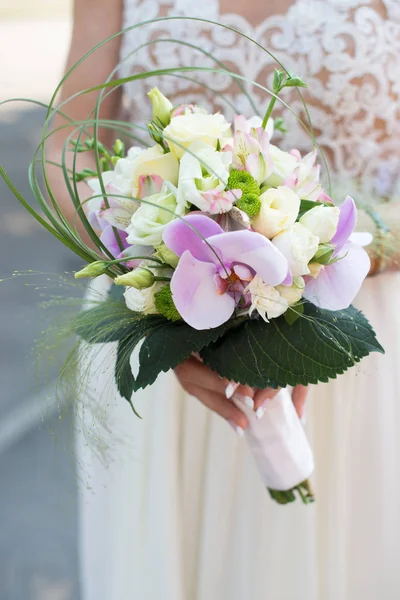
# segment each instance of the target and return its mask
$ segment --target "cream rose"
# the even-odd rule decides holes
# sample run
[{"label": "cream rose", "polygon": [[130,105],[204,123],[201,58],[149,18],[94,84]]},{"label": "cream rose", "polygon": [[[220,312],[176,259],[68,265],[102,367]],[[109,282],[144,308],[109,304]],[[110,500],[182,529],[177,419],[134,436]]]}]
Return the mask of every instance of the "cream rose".
[{"label": "cream rose", "polygon": [[253,226],[255,230],[270,239],[271,239],[284,230],[286,230],[294,224],[298,215],[300,206],[300,199],[294,191],[284,186],[276,188],[270,188],[260,196],[262,205],[259,214],[253,221]]},{"label": "cream rose", "polygon": [[340,211],[338,207],[317,206],[306,212],[300,219],[299,222],[303,225],[315,235],[319,237],[320,243],[328,243],[333,237],[335,235],[339,220]]},{"label": "cream rose", "polygon": [[273,162],[273,172],[267,179],[265,183],[272,186],[278,186],[282,184],[286,178],[292,174],[298,165],[298,160],[293,156],[287,152],[280,150],[277,146],[270,144],[269,152]]},{"label": "cream rose", "polygon": [[165,128],[164,132],[165,140],[172,152],[179,160],[192,143],[196,141],[201,141],[215,149],[220,140],[222,148],[224,145],[224,138],[231,136],[230,124],[228,123],[223,115],[219,113],[211,114],[194,113],[173,117],[169,125]]},{"label": "cream rose", "polygon": [[175,218],[177,205],[176,198],[176,188],[167,182],[164,182],[161,192],[148,196],[133,215],[130,224],[126,230],[128,234],[127,243],[134,245],[156,246],[162,244],[162,237],[165,226],[173,219]]},{"label": "cream rose", "polygon": [[179,163],[176,157],[171,153],[165,153],[162,147],[158,144],[145,150],[137,147],[132,147],[128,152],[127,157],[119,160],[115,166],[113,182],[121,191],[122,194],[138,198],[139,190],[140,177],[146,175],[155,175],[177,186],[179,173]]},{"label": "cream rose", "polygon": [[294,277],[304,275],[309,273],[308,263],[317,251],[319,242],[319,238],[311,233],[309,230],[300,223],[295,223],[290,229],[279,234],[271,241],[282,253],[288,261],[289,269]]}]

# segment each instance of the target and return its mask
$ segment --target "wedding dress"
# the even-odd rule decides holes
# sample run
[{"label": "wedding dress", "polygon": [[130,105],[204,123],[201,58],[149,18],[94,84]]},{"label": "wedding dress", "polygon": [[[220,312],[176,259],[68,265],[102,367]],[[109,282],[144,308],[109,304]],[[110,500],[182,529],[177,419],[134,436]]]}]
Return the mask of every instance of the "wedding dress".
[{"label": "wedding dress", "polygon": [[[387,356],[372,355],[337,380],[312,388],[307,407],[307,431],[317,459],[314,482],[318,502],[310,507],[299,503],[284,507],[274,504],[264,489],[244,441],[238,438],[223,420],[183,393],[172,373],[160,376],[153,387],[135,395],[134,403],[143,420],[134,417],[128,404],[119,398],[112,382],[112,366],[107,370],[103,362],[110,346],[92,356],[90,394],[102,402],[86,402],[77,445],[81,471],[81,545],[83,600],[375,600],[380,597],[390,600],[399,598],[400,514],[397,501],[400,496],[400,350],[399,275],[383,274],[367,280],[356,302],[375,326]],[[273,4],[260,0],[246,4],[253,16],[228,13],[223,0],[209,0],[197,4],[190,0],[126,0],[124,26],[161,16],[192,16],[215,20],[244,32],[278,55],[284,66],[306,78],[312,121],[336,177],[343,181],[360,178],[361,194],[373,190],[386,197],[393,192],[400,169],[400,5],[398,0],[300,0]],[[214,64],[192,48],[165,43],[144,47],[138,54],[128,55],[139,45],[156,38],[173,38],[201,46],[235,71],[265,85],[274,66],[272,59],[232,32],[203,23],[172,20],[133,30],[123,37],[121,72],[185,64]],[[246,96],[223,75],[200,75],[210,88],[224,94],[246,115],[252,114]],[[165,77],[148,85],[158,85],[177,102],[187,100],[194,83],[178,77]],[[126,86],[126,107],[136,121],[145,103],[148,87]],[[310,142],[287,114],[289,128],[284,144],[301,149],[310,148]],[[204,105],[212,102],[226,112],[226,105],[214,95],[197,89],[190,98]],[[256,105],[265,110],[266,96],[253,88]],[[95,281],[95,292],[104,291],[105,279]],[[298,111],[298,98],[291,96],[291,106]],[[238,2],[238,11],[244,13],[246,3]]]}]

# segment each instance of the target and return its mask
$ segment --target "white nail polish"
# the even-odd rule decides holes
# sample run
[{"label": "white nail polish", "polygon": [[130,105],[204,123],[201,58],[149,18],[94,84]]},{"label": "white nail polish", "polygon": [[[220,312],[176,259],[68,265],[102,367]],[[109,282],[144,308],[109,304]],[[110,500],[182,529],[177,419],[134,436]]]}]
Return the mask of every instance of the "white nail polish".
[{"label": "white nail polish", "polygon": [[239,385],[232,381],[226,386],[225,393],[227,399],[230,399],[233,395]]},{"label": "white nail polish", "polygon": [[236,423],[232,421],[228,421],[231,426],[239,437],[243,437],[244,435],[244,431],[240,426],[236,425]]},{"label": "white nail polish", "polygon": [[256,414],[256,418],[259,420],[261,420],[265,413],[265,408],[262,406],[260,406],[257,410],[255,414]]},{"label": "white nail polish", "polygon": [[245,406],[252,410],[254,410],[254,401],[251,397],[245,396],[243,399]]}]

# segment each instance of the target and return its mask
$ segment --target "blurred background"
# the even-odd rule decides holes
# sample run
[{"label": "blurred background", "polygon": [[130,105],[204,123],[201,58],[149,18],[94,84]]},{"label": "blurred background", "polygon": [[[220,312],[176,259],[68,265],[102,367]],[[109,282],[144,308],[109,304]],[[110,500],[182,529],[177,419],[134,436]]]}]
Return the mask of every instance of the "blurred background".
[{"label": "blurred background", "polygon": [[[38,378],[32,367],[32,349],[43,325],[36,305],[41,301],[40,292],[26,283],[37,281],[36,277],[21,276],[13,280],[0,283],[0,532],[0,600],[79,600],[77,544],[76,475],[73,452],[72,412],[52,391],[51,377]],[[0,101],[13,97],[33,98],[46,103],[61,77],[71,30],[71,2],[67,0],[0,0]],[[4,183],[0,181],[1,214],[0,225],[0,279],[11,275],[14,270],[23,271],[30,269],[48,273],[70,272],[81,265],[71,254],[36,224],[13,197]],[[21,102],[0,106],[0,162],[20,191],[29,197],[27,170],[40,137],[44,116],[43,109]]]}]

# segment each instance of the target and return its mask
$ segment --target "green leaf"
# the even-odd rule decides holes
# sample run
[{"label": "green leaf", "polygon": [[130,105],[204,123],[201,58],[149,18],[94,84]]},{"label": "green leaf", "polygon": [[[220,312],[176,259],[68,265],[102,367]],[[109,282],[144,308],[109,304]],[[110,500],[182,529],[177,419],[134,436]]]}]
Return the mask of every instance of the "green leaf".
[{"label": "green leaf", "polygon": [[139,372],[134,385],[134,390],[146,387],[154,382],[160,372],[166,372],[180,364],[194,352],[198,352],[210,343],[215,341],[228,330],[243,322],[241,320],[228,322],[217,328],[205,330],[195,330],[186,323],[181,321],[177,322],[167,322],[162,327],[156,328],[149,332],[141,347],[139,357]]},{"label": "green leaf", "polygon": [[304,304],[305,303],[301,302],[296,305],[292,307],[291,307],[285,312],[283,316],[286,321],[289,325],[293,325],[300,317],[300,316],[304,314]]},{"label": "green leaf", "polygon": [[200,354],[205,363],[222,376],[240,383],[260,388],[315,383],[321,381],[325,382],[344,372],[373,351],[383,352],[372,328],[365,317],[353,307],[335,312],[320,309],[309,303],[305,303],[303,316],[292,325],[288,324],[284,318],[274,319],[268,324],[259,319],[248,320],[240,327],[230,331],[216,342],[203,349]]},{"label": "green leaf", "polygon": [[298,76],[294,74],[290,74],[290,75],[286,80],[284,86],[285,87],[307,87],[307,84]]},{"label": "green leaf", "polygon": [[301,199],[299,212],[297,220],[298,220],[306,213],[310,210],[318,206],[329,206],[329,204],[305,199]]}]

